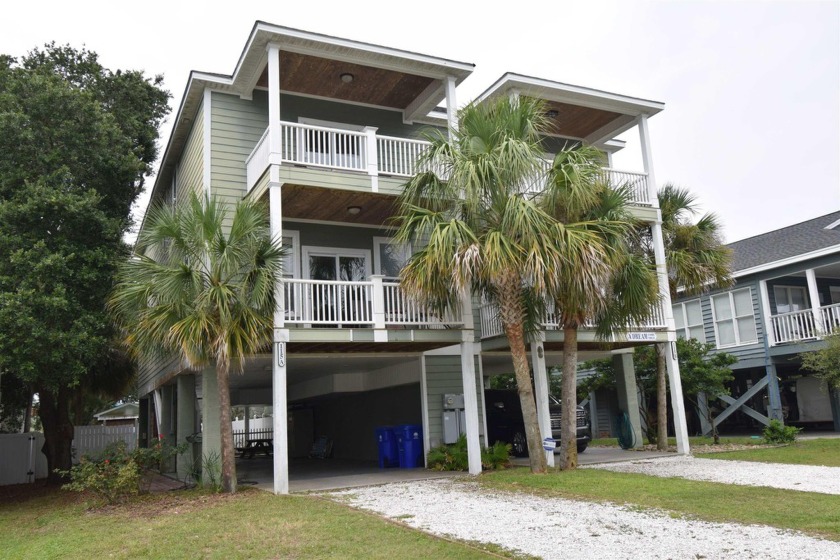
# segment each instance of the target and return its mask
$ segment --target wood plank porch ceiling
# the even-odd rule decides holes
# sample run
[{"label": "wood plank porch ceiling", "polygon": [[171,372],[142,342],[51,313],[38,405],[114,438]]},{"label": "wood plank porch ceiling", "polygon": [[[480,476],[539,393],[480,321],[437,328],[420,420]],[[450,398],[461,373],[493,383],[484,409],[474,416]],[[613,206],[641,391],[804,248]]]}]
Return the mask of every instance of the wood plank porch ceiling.
[{"label": "wood plank porch ceiling", "polygon": [[557,116],[549,119],[551,132],[558,135],[579,138],[584,138],[622,116],[621,114],[604,110],[574,105],[549,100],[546,104],[547,111],[557,111]]},{"label": "wood plank porch ceiling", "polygon": [[384,354],[393,353],[416,354],[452,345],[452,341],[446,342],[391,342],[387,343],[381,342],[348,342],[344,343],[338,342],[313,343],[305,342],[291,342],[287,344],[287,351],[289,355],[312,354]]},{"label": "wood plank porch ceiling", "polygon": [[[282,188],[282,211],[284,219],[302,219],[363,224],[379,226],[384,225],[395,210],[396,197],[375,193],[285,184]],[[353,215],[348,212],[348,207],[360,207],[360,213]]]},{"label": "wood plank porch ceiling", "polygon": [[[426,89],[434,80],[428,77],[303,54],[280,51],[280,88],[285,91],[336,99],[398,109],[404,109]],[[263,87],[268,87],[268,67],[265,67],[256,85]],[[352,82],[346,83],[341,79],[341,75],[347,73],[352,74],[354,78]]]}]

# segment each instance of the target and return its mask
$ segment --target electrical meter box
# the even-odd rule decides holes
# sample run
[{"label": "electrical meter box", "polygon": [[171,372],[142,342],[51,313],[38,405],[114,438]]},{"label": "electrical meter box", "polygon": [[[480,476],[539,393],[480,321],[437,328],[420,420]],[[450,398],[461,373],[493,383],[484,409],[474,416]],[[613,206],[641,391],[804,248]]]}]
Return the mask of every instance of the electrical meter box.
[{"label": "electrical meter box", "polygon": [[443,394],[443,410],[465,409],[464,400],[464,394]]}]

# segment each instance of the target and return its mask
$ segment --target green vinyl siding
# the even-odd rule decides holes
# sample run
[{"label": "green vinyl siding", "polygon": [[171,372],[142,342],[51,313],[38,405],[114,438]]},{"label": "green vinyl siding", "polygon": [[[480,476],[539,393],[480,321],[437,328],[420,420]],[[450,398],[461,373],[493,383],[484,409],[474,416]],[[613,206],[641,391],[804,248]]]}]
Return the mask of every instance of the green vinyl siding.
[{"label": "green vinyl siding", "polygon": [[[463,394],[461,359],[460,355],[434,356],[424,356],[425,365],[429,425],[427,427],[429,434],[429,440],[432,446],[441,444],[443,439],[442,423],[443,403],[443,395],[452,393],[457,394]],[[479,433],[483,436],[484,417],[478,363],[475,367],[476,375],[476,389],[478,401]]]},{"label": "green vinyl siding", "polygon": [[233,203],[242,199],[246,192],[246,160],[264,133],[268,125],[267,106],[266,95],[261,92],[255,92],[254,100],[243,100],[237,96],[216,92],[212,92],[211,97],[211,165],[210,170],[211,194]]},{"label": "green vinyl siding", "polygon": [[203,175],[204,163],[204,121],[203,116],[205,107],[201,106],[198,111],[189,135],[185,144],[182,156],[177,166],[176,179],[176,187],[177,201],[181,203],[188,200],[190,193],[203,194],[204,190],[204,179]]}]

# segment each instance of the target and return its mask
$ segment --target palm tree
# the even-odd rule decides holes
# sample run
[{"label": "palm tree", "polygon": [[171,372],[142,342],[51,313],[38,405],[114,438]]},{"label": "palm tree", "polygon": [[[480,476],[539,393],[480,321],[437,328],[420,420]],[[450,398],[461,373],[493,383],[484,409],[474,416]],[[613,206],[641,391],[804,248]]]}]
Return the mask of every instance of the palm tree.
[{"label": "palm tree", "polygon": [[550,286],[551,300],[555,303],[557,319],[564,332],[563,355],[561,441],[561,469],[573,469],[577,467],[576,428],[576,396],[578,329],[587,324],[597,324],[597,333],[602,338],[632,324],[639,324],[650,316],[651,309],[659,301],[655,273],[642,254],[632,249],[638,246],[638,223],[629,212],[630,190],[622,186],[612,187],[604,181],[600,165],[602,157],[599,151],[591,147],[582,147],[570,152],[562,152],[556,156],[550,171],[548,186],[541,200],[547,213],[555,217],[555,247],[563,264],[557,271]]},{"label": "palm tree", "polygon": [[[684,296],[701,293],[713,287],[725,287],[732,284],[731,269],[731,250],[722,244],[722,227],[716,215],[712,213],[705,214],[694,224],[690,219],[697,211],[696,197],[687,190],[668,183],[658,191],[658,200],[662,216],[662,229],[671,300],[675,299],[679,290]],[[661,450],[667,449],[667,377],[664,348],[658,344],[657,351],[657,447]]]},{"label": "palm tree", "polygon": [[504,98],[495,102],[468,105],[459,111],[459,128],[450,131],[451,137],[437,130],[426,134],[431,144],[417,167],[424,170],[408,181],[399,202],[396,240],[419,247],[401,272],[401,282],[406,291],[422,302],[441,309],[458,305],[463,294],[474,293],[498,305],[500,319],[509,342],[524,421],[532,472],[546,472],[547,464],[542,448],[526,348],[526,324],[535,324],[538,310],[529,294],[544,294],[546,277],[556,264],[546,261],[545,241],[550,237],[552,221],[533,201],[528,191],[543,172],[543,151],[539,139],[546,125],[541,104],[532,100],[517,102]]},{"label": "palm tree", "polygon": [[277,241],[270,239],[267,208],[259,204],[244,201],[237,204],[229,222],[225,203],[217,199],[203,200],[194,195],[184,206],[156,206],[149,211],[145,227],[139,236],[134,257],[122,265],[109,305],[116,323],[123,329],[128,347],[137,355],[161,353],[178,356],[188,368],[215,365],[219,394],[220,414],[222,489],[227,492],[236,492],[234,451],[230,410],[229,373],[233,367],[241,371],[244,359],[269,344],[273,326],[274,290],[280,275],[282,251]]}]

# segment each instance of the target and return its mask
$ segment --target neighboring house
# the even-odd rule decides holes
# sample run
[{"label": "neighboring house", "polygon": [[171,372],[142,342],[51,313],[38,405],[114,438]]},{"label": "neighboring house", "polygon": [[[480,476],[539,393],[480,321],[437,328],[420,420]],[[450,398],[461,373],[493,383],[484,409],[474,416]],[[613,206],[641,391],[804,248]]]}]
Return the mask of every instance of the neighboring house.
[{"label": "neighboring house", "polygon": [[[274,491],[288,492],[289,459],[308,455],[317,436],[329,436],[335,457],[372,461],[377,458],[376,427],[412,423],[422,426],[424,450],[443,442],[444,394],[464,394],[463,406],[457,398],[448,406],[464,409],[464,427],[471,450],[486,442],[483,377],[512,370],[508,345],[493,307],[467,300],[440,316],[412,302],[402,291],[397,276],[410,252],[391,243],[388,222],[394,203],[426,143],[420,139],[423,128],[456,125],[456,87],[474,70],[471,64],[257,22],[232,75],[192,72],[152,191],[152,204],[184,202],[191,191],[220,197],[232,203],[244,198],[269,200],[272,228],[288,249],[272,353],[255,356],[244,364],[244,375],[231,375],[232,405],[273,405]],[[614,181],[634,186],[637,217],[650,225],[661,242],[647,119],[664,109],[661,103],[508,73],[482,93],[479,102],[498,96],[524,95],[544,99],[555,126],[546,144],[552,149],[582,141],[601,148],[608,158],[624,145],[614,137],[631,129],[638,130],[643,156],[639,172],[604,171]],[[187,370],[178,361],[149,360],[140,364],[140,445],[159,433],[178,442],[201,430],[201,452],[206,456],[219,448],[216,376]],[[588,328],[580,333],[581,360],[613,354],[628,378],[624,408],[637,409],[630,353],[635,345],[676,339],[665,275],[659,277],[665,294],[662,309],[653,310],[650,322],[603,343]],[[545,318],[541,340],[531,345],[542,431],[550,435],[545,369],[561,362],[562,333],[551,315]],[[681,398],[676,398],[679,449],[688,451]],[[675,360],[668,352],[673,390],[681,396]],[[477,453],[471,454],[470,473],[481,471]],[[186,457],[177,466],[186,473],[192,466]],[[659,242],[658,262],[664,258]]]},{"label": "neighboring house", "polygon": [[139,404],[128,402],[120,404],[101,412],[94,414],[95,420],[103,425],[111,426],[122,425],[134,425],[139,417]]},{"label": "neighboring house", "polygon": [[678,336],[695,338],[736,356],[740,360],[732,367],[735,377],[730,396],[712,405],[716,408],[715,421],[726,432],[755,431],[775,417],[791,425],[840,430],[840,396],[837,391],[829,391],[824,381],[801,369],[799,354],[822,348],[822,336],[840,327],[840,211],[729,244],[733,252],[733,276],[737,283],[732,288],[698,296],[680,299],[673,307]]}]

